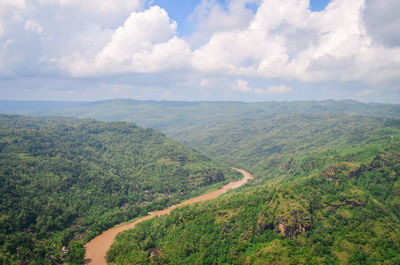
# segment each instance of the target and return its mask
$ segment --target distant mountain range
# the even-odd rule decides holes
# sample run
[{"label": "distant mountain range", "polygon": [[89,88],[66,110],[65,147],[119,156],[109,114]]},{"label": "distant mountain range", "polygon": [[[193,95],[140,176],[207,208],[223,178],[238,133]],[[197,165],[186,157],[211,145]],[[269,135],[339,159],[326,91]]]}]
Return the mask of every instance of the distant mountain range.
[{"label": "distant mountain range", "polygon": [[252,103],[244,102],[208,102],[162,101],[122,99],[115,99],[91,102],[40,101],[8,101],[0,100],[0,113],[17,114],[52,115],[62,115],[67,116],[90,117],[100,120],[117,120],[134,121],[134,119],[150,117],[159,111],[163,111],[163,114],[170,115],[176,114],[183,110],[185,114],[196,114],[200,116],[207,113],[224,112],[219,114],[223,116],[257,113],[280,114],[290,114],[295,113],[300,114],[313,113],[317,112],[322,113],[342,113],[360,115],[365,115],[377,117],[396,118],[400,118],[400,104],[363,103],[353,100],[347,100],[337,101],[333,100],[313,101],[275,102],[277,101]]}]

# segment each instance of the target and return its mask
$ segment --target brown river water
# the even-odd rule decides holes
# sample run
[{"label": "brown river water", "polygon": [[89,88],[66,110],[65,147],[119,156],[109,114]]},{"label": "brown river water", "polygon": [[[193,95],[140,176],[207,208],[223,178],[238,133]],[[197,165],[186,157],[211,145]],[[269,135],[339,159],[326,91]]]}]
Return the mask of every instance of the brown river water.
[{"label": "brown river water", "polygon": [[94,238],[89,242],[85,245],[86,251],[85,260],[87,260],[86,264],[97,265],[106,265],[105,257],[106,253],[114,241],[117,234],[128,229],[134,228],[138,223],[151,219],[157,216],[160,216],[168,214],[174,209],[181,206],[191,204],[198,202],[204,201],[215,198],[224,193],[228,191],[239,187],[245,184],[248,180],[253,178],[253,176],[245,170],[241,169],[233,168],[244,176],[240,181],[232,182],[222,187],[221,189],[210,192],[203,195],[186,200],[178,204],[169,207],[163,210],[158,211],[154,212],[150,212],[148,215],[129,223],[123,223],[110,229],[106,231]]}]

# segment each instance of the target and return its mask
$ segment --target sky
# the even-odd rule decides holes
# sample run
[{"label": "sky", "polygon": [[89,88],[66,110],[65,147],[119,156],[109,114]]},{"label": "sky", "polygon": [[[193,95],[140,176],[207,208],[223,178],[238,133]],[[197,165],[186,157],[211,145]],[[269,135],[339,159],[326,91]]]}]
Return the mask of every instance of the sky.
[{"label": "sky", "polygon": [[400,4],[399,0],[176,0],[0,0],[0,100],[41,100],[90,101],[117,98],[199,101],[291,101],[295,100],[354,99],[365,102],[400,103]]}]

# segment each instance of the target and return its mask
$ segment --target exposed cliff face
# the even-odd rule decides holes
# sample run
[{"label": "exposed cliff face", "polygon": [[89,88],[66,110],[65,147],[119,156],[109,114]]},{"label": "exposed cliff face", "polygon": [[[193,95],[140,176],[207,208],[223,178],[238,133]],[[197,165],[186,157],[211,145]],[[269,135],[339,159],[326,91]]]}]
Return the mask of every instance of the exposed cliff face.
[{"label": "exposed cliff face", "polygon": [[[375,169],[383,169],[387,166],[390,166],[392,158],[378,155],[372,159],[370,163],[366,165],[364,164],[360,164],[354,163],[344,162],[329,166],[318,174],[317,178],[325,178],[329,180],[338,180],[342,176],[351,178],[356,179],[360,177],[363,173],[367,171],[371,171]],[[394,156],[398,156],[400,154],[394,153]]]},{"label": "exposed cliff face", "polygon": [[278,219],[278,223],[276,228],[275,226],[275,232],[280,233],[286,237],[295,238],[299,234],[304,233],[312,229],[313,219],[310,213],[296,210],[292,210],[290,215],[280,216]]}]

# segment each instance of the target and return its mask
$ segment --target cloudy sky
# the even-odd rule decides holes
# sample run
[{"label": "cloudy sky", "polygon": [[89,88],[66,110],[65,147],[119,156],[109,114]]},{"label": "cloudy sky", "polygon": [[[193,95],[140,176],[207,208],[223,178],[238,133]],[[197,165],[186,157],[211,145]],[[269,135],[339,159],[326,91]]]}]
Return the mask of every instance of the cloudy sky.
[{"label": "cloudy sky", "polygon": [[0,99],[86,101],[117,98],[168,100],[228,100],[251,101],[289,100],[354,99],[370,102],[400,103],[400,4],[400,0],[190,0],[0,0]]}]

